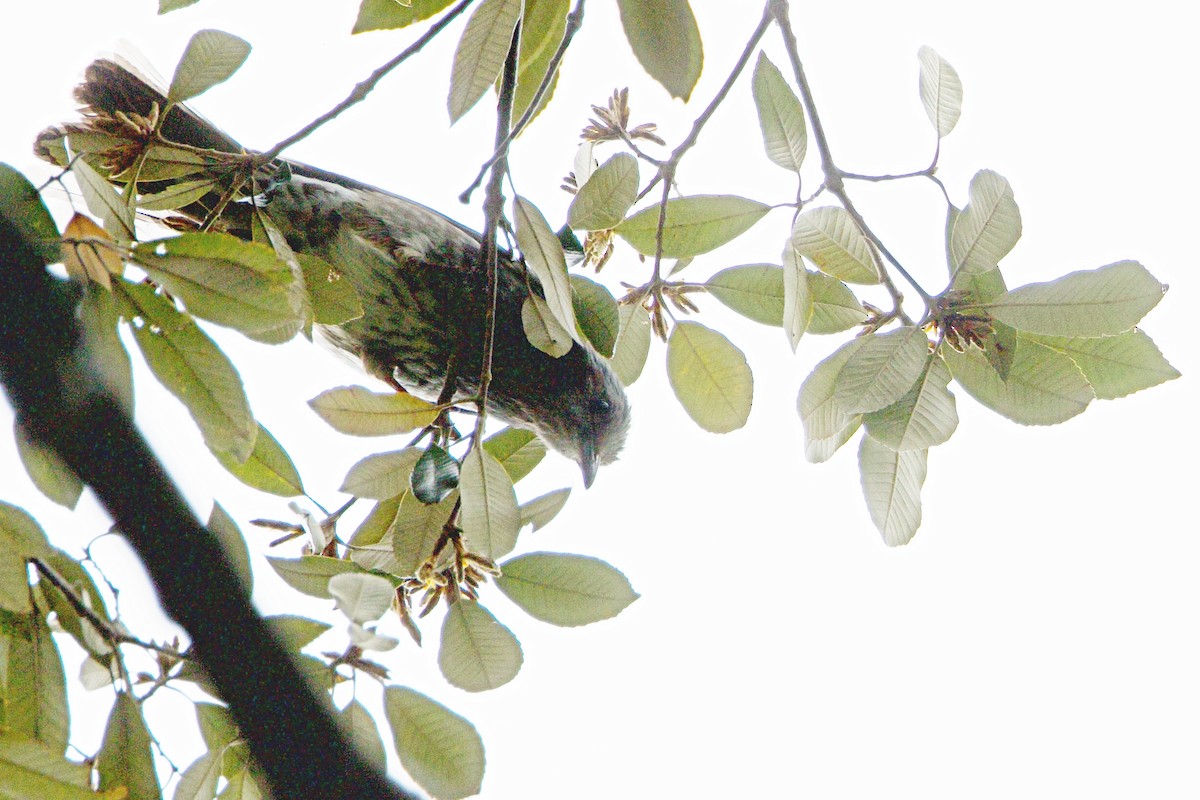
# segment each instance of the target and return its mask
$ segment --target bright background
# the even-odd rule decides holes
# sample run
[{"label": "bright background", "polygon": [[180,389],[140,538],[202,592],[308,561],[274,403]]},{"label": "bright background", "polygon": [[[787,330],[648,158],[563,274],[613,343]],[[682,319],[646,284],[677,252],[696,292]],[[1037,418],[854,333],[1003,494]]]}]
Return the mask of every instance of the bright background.
[{"label": "bright background", "polygon": [[[805,375],[842,339],[807,337],[793,357],[781,332],[744,321],[705,298],[701,320],[720,328],[747,352],[756,377],[755,406],[746,429],[722,437],[699,432],[678,407],[662,374],[662,345],[631,393],[637,415],[627,451],[585,494],[573,466],[555,457],[520,488],[523,499],[574,482],[577,492],[552,527],[524,538],[520,548],[596,554],[623,569],[643,597],[615,620],[571,631],[531,621],[493,590],[483,600],[522,639],[527,663],[514,683],[474,696],[447,686],[435,670],[436,624],[427,623],[424,651],[407,644],[382,657],[395,679],[436,697],[476,723],[488,748],[484,797],[735,796],[806,797],[1195,797],[1200,791],[1194,756],[1200,743],[1200,655],[1195,642],[1200,553],[1194,509],[1198,351],[1186,325],[1196,297],[1194,230],[1198,213],[1194,27],[1167,3],[1007,3],[1002,10],[923,0],[911,3],[794,3],[792,14],[805,64],[841,167],[859,172],[901,172],[926,166],[934,140],[917,95],[917,47],[930,44],[956,67],[966,88],[964,116],[945,144],[939,174],[960,206],[976,169],[993,168],[1011,181],[1024,219],[1024,237],[1004,264],[1010,286],[1136,257],[1172,289],[1144,325],[1185,379],[1115,402],[1097,402],[1081,417],[1051,429],[1021,427],[994,416],[958,390],[960,430],[931,456],[922,529],[909,547],[886,549],[865,513],[851,444],[827,465],[805,464],[794,396]],[[245,37],[256,49],[241,73],[194,104],[251,147],[268,147],[341,99],[355,83],[415,37],[406,31],[350,37],[354,0],[310,4],[210,0],[160,19],[153,2],[67,1],[6,10],[0,29],[0,156],[40,182],[51,174],[28,153],[37,130],[74,115],[70,93],[87,61],[127,38],[166,76],[194,30],[213,26]],[[455,201],[490,149],[492,117],[484,104],[448,130],[444,95],[457,22],[451,34],[385,82],[370,99],[295,148],[293,157],[400,192],[477,226],[481,213]],[[568,57],[554,110],[519,141],[513,154],[518,185],[557,225],[570,198],[557,190],[589,111],[617,86],[630,86],[634,123],[653,119],[673,145],[722,81],[759,17],[759,5],[693,0],[707,49],[704,77],[686,108],[642,77],[620,32],[614,3],[589,3],[585,31]],[[301,341],[271,349],[216,330],[219,341],[234,348],[255,409],[298,462],[310,493],[334,507],[343,473],[356,459],[399,442],[338,437],[304,405],[323,388],[365,380],[337,357]],[[139,421],[203,518],[215,497],[231,511],[260,555],[271,535],[246,525],[251,517],[289,518],[284,501],[244,491],[208,457],[186,412],[143,371],[139,375]],[[686,193],[730,192],[782,203],[795,193],[791,178],[764,158],[746,75],[682,169]],[[870,223],[932,291],[944,282],[941,199],[931,184],[850,187]],[[88,495],[74,515],[43,502],[22,473],[6,437],[0,453],[0,497],[32,510],[58,545],[78,550],[108,528]],[[92,552],[123,587],[119,611],[141,635],[170,635],[145,589],[130,583],[128,549],[106,536]],[[777,260],[789,215],[777,210],[739,243],[698,260],[684,275],[698,280],[729,264]],[[160,691],[146,713],[180,767],[196,754],[187,703]],[[259,606],[268,611],[330,615],[328,605],[285,592],[257,556]],[[74,694],[76,742],[93,753],[112,693]],[[642,269],[624,249],[601,277],[641,282]],[[769,55],[788,73],[776,33],[767,35]],[[364,679],[358,695],[371,703],[378,689]],[[82,655],[68,650],[67,672],[74,675]],[[340,632],[321,644],[341,650]]]}]

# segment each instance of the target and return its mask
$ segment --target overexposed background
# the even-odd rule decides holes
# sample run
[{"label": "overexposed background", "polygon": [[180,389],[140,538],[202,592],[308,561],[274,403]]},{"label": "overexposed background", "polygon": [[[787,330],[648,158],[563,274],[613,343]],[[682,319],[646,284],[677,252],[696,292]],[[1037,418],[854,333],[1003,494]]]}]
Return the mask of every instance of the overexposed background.
[{"label": "overexposed background", "polygon": [[[488,750],[484,797],[733,796],[806,797],[1196,797],[1200,784],[1193,762],[1200,742],[1200,650],[1195,646],[1200,552],[1194,510],[1198,349],[1185,327],[1198,289],[1193,234],[1198,216],[1195,85],[1200,73],[1192,32],[1174,3],[1009,3],[1001,10],[922,0],[913,3],[795,4],[791,13],[807,70],[840,166],[859,172],[903,172],[927,165],[934,138],[918,99],[916,49],[928,43],[956,66],[966,88],[963,118],[945,143],[939,174],[961,207],[973,172],[990,167],[1010,180],[1024,219],[1024,238],[1003,264],[1010,286],[1135,257],[1173,289],[1143,324],[1185,378],[1117,402],[1096,402],[1084,415],[1056,428],[1025,428],[996,417],[958,390],[959,432],[931,455],[922,530],[908,547],[886,549],[863,508],[852,444],[826,465],[805,464],[794,396],[804,377],[842,339],[807,337],[794,357],[780,332],[744,321],[704,297],[701,320],[722,329],[747,353],[756,377],[755,406],[746,429],[722,437],[699,432],[678,407],[663,376],[661,344],[631,394],[637,415],[626,454],[583,493],[575,467],[554,456],[519,488],[523,498],[575,483],[575,496],[550,528],[524,537],[520,548],[596,554],[624,570],[643,597],[615,620],[580,629],[557,629],[529,619],[492,589],[483,600],[522,639],[527,663],[514,683],[476,696],[448,687],[436,672],[434,623],[422,651],[406,642],[382,658],[398,681],[433,695],[477,724]],[[68,0],[4,11],[0,32],[0,156],[39,183],[52,173],[28,148],[41,127],[74,116],[71,91],[87,61],[129,39],[167,77],[192,32],[213,26],[245,37],[256,48],[243,70],[194,104],[250,147],[268,147],[339,101],[352,86],[418,35],[409,30],[350,37],[355,0],[308,4],[214,0],[159,18],[154,1]],[[444,95],[459,20],[448,35],[388,79],[370,99],[289,152],[293,157],[391,189],[477,226],[482,215],[455,200],[491,149],[492,117],[486,102],[448,129]],[[693,0],[706,48],[705,73],[688,107],[643,78],[621,34],[615,4],[592,1],[550,113],[517,142],[512,158],[519,188],[558,225],[570,198],[558,189],[592,104],[629,85],[634,123],[653,119],[673,146],[721,83],[760,15],[759,5]],[[335,507],[343,473],[358,458],[401,441],[347,439],[326,428],[304,404],[323,388],[365,380],[341,359],[302,341],[271,349],[213,330],[235,352],[255,410],[294,456],[310,493]],[[256,554],[259,605],[267,612],[329,615],[328,606],[282,590],[261,556],[271,535],[248,527],[251,517],[288,518],[285,501],[245,491],[208,456],[184,409],[143,370],[138,374],[139,422],[203,519],[217,498],[242,526]],[[685,193],[729,192],[780,203],[794,196],[794,181],[764,158],[746,74],[682,168]],[[932,291],[943,284],[941,196],[926,184],[850,187],[869,222]],[[31,510],[59,546],[76,551],[108,528],[88,494],[74,515],[45,503],[24,476],[6,434],[0,449],[0,498]],[[685,275],[697,280],[731,264],[777,260],[790,215],[779,210],[736,244],[697,260]],[[161,691],[146,708],[152,726],[181,767],[199,747],[181,699]],[[134,632],[163,637],[171,632],[143,590],[124,580],[119,611]],[[76,743],[94,753],[111,692],[74,693]],[[132,569],[125,546],[106,536],[93,552],[115,577]],[[643,276],[627,248],[601,274],[611,287]],[[788,73],[776,33],[767,34],[767,52]],[[364,679],[358,693],[369,704],[378,691]],[[82,654],[68,650],[67,673],[76,673]],[[60,193],[51,207],[64,220],[69,207]]]}]

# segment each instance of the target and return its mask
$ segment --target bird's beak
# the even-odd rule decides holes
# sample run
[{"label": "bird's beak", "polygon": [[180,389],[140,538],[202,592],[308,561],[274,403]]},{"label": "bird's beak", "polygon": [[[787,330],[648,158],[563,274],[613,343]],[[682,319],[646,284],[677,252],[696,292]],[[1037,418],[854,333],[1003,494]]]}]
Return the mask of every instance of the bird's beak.
[{"label": "bird's beak", "polygon": [[580,458],[579,462],[582,472],[585,489],[590,487],[594,481],[599,465],[596,453],[593,447],[589,444],[585,442]]}]

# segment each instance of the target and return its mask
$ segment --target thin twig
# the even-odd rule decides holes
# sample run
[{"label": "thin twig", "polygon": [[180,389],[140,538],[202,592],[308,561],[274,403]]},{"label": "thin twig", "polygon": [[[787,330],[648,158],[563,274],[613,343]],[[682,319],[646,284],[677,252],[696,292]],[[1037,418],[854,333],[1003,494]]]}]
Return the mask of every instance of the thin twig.
[{"label": "thin twig", "polygon": [[514,126],[497,145],[493,153],[481,166],[476,176],[466,190],[459,195],[460,203],[468,203],[473,193],[481,184],[490,168],[501,158],[506,156],[511,143],[530,123],[536,114],[545,94],[553,83],[559,66],[573,38],[582,25],[585,0],[577,0],[575,7],[567,16],[563,37],[558,48],[550,60],[545,74],[526,110]]},{"label": "thin twig", "polygon": [[422,49],[457,17],[469,7],[473,0],[463,0],[444,15],[421,37],[397,56],[374,71],[368,78],[356,85],[346,98],[329,111],[311,122],[299,131],[283,140],[262,154],[259,158],[262,162],[269,162],[279,156],[282,151],[312,134],[320,127],[332,120],[354,105],[364,100],[383,78],[402,63]]},{"label": "thin twig", "polygon": [[514,99],[521,27],[519,22],[514,30],[508,55],[503,70],[497,106],[496,148],[502,153],[492,166],[492,172],[487,185],[484,205],[485,222],[481,238],[481,254],[487,273],[487,297],[484,321],[484,336],[477,406],[479,410],[472,447],[481,442],[486,415],[486,404],[491,375],[495,330],[495,322],[498,288],[498,255],[496,236],[503,214],[503,182],[508,166],[507,160],[508,136]]}]

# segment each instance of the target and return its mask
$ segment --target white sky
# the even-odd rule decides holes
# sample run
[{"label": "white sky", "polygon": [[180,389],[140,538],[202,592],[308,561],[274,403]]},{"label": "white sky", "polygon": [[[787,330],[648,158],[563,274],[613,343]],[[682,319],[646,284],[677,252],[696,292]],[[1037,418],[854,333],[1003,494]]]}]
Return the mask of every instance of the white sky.
[{"label": "white sky", "polygon": [[[1185,378],[1117,402],[1097,402],[1084,415],[1056,428],[1024,428],[1000,419],[958,391],[958,434],[931,454],[923,528],[909,547],[886,549],[862,506],[852,445],[824,466],[804,463],[794,396],[805,375],[841,338],[808,337],[793,357],[781,332],[740,320],[709,299],[699,320],[723,329],[747,352],[756,377],[755,406],[746,429],[721,437],[699,432],[678,408],[662,375],[662,346],[631,394],[637,416],[627,452],[584,493],[573,465],[550,459],[520,490],[524,498],[570,483],[577,491],[552,527],[524,538],[520,548],[596,554],[624,570],[643,597],[616,620],[581,629],[555,629],[527,618],[492,589],[483,600],[524,643],[526,665],[514,683],[480,696],[452,689],[436,674],[435,624],[427,624],[424,651],[405,644],[383,658],[399,682],[429,693],[477,723],[488,750],[484,797],[732,796],[807,797],[1195,797],[1200,701],[1195,637],[1200,549],[1193,509],[1197,349],[1185,326],[1197,287],[1193,238],[1200,170],[1195,141],[1197,51],[1177,3],[1007,3],[1001,9],[923,0],[911,3],[795,3],[792,14],[809,75],[841,166],[860,172],[900,172],[925,166],[934,140],[916,94],[917,48],[928,43],[956,66],[966,88],[965,114],[945,144],[940,174],[960,206],[976,169],[993,168],[1011,181],[1024,219],[1024,238],[1004,264],[1010,286],[1136,257],[1173,289],[1143,324]],[[0,156],[40,181],[50,174],[28,154],[35,132],[74,113],[70,90],[89,59],[128,38],[167,76],[193,31],[212,26],[244,36],[256,48],[242,72],[195,104],[250,147],[268,147],[332,105],[378,64],[412,40],[410,31],[348,37],[356,4],[203,1],[192,9],[156,18],[153,1],[31,3],[0,25]],[[447,131],[444,98],[452,38],[385,82],[371,100],[292,150],[294,157],[400,192],[477,225],[480,213],[455,201],[489,150],[491,114],[482,106]],[[558,191],[590,104],[628,84],[635,122],[653,119],[673,144],[719,85],[760,14],[760,5],[693,0],[706,44],[706,68],[692,108],[673,102],[640,76],[617,27],[615,4],[593,1],[551,114],[518,142],[514,156],[518,186],[557,224],[570,198]],[[254,409],[295,457],[310,492],[334,507],[341,478],[355,460],[399,440],[346,440],[320,424],[303,403],[325,387],[362,381],[354,369],[303,342],[270,349],[218,331],[219,341],[235,346]],[[332,616],[327,605],[280,591],[261,555],[270,536],[245,525],[253,517],[287,518],[285,501],[245,492],[207,456],[185,411],[144,373],[139,374],[139,420],[203,518],[218,498],[255,544],[259,604],[268,611]],[[682,170],[685,192],[733,192],[780,203],[794,194],[790,178],[764,158],[746,76]],[[941,204],[932,186],[851,186],[870,222],[930,290],[941,287]],[[30,508],[60,547],[77,550],[107,528],[88,496],[73,515],[40,501],[6,443],[0,451],[0,498]],[[731,264],[777,260],[789,216],[778,210],[739,244],[697,260],[686,274],[696,280]],[[196,736],[177,721],[188,705],[164,691],[146,712],[181,767],[193,757]],[[164,637],[170,630],[127,579],[119,607],[134,632]],[[77,742],[94,752],[110,695],[76,695]],[[114,577],[129,569],[124,547],[110,536],[94,548]],[[623,250],[601,277],[641,281],[636,260]],[[769,53],[783,66],[776,35],[768,34]],[[378,692],[362,680],[359,695],[369,703]],[[80,655],[71,649],[66,670],[76,673]]]}]

